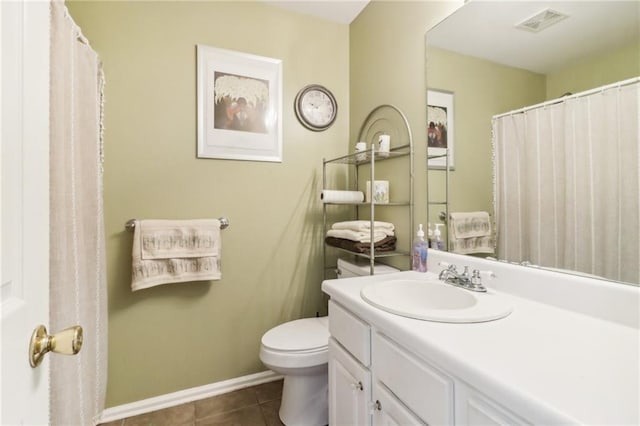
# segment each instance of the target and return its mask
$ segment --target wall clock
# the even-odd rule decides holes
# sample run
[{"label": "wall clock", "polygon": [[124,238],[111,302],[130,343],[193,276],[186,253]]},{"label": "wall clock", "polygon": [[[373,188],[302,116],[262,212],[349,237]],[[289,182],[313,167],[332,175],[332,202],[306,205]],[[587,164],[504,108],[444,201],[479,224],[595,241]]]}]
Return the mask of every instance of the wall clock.
[{"label": "wall clock", "polygon": [[332,93],[326,88],[320,85],[312,84],[301,89],[296,96],[294,103],[294,107],[296,115],[301,124],[310,130],[315,131],[323,131],[329,128],[334,122],[337,116],[337,103]]}]

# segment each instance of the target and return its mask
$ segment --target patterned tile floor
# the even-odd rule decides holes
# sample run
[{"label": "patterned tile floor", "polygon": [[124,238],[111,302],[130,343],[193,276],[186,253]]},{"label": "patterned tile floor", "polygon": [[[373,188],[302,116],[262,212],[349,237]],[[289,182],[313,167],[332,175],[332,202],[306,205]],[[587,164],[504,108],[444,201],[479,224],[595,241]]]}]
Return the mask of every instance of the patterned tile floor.
[{"label": "patterned tile floor", "polygon": [[279,380],[189,403],[116,421],[101,424],[100,426],[207,426],[228,425],[251,426],[283,426],[278,416],[282,390],[282,380]]}]

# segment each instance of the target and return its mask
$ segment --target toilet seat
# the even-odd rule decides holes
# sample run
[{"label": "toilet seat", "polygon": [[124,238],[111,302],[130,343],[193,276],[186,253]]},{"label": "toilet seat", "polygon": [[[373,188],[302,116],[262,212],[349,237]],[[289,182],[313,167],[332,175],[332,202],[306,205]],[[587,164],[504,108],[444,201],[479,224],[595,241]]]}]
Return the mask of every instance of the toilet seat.
[{"label": "toilet seat", "polygon": [[275,327],[264,334],[261,341],[260,358],[265,364],[277,367],[292,368],[304,368],[322,365],[328,363],[328,344],[329,334],[327,316],[318,318],[308,318],[291,321]]}]

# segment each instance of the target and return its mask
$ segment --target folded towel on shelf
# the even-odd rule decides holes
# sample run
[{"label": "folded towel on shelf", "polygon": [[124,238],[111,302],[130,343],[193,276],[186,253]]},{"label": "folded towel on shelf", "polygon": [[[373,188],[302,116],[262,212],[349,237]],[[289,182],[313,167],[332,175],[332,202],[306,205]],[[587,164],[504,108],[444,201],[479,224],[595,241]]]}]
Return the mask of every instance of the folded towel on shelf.
[{"label": "folded towel on shelf", "polygon": [[459,254],[486,253],[494,253],[494,240],[492,234],[491,222],[489,212],[478,211],[476,212],[456,212],[450,213],[450,221],[449,225],[450,233],[450,251]]},{"label": "folded towel on shelf", "polygon": [[456,239],[476,237],[491,236],[491,220],[488,212],[482,211],[478,211],[476,212],[458,212],[450,213],[450,227],[452,236]]},{"label": "folded towel on shelf", "polygon": [[[337,222],[332,225],[331,229],[346,229],[356,231],[367,231],[371,229],[371,221],[367,220],[356,220],[354,221],[349,221]],[[374,221],[374,230],[386,231],[388,236],[394,235],[393,232],[395,228],[393,223],[378,221]]]},{"label": "folded towel on shelf", "polygon": [[196,219],[194,220],[142,220],[136,221],[134,232],[132,254],[132,291],[138,290],[162,284],[221,279],[220,264],[221,250],[220,223],[219,219]]},{"label": "folded towel on shelf", "polygon": [[[369,243],[371,240],[371,231],[356,231],[348,229],[331,229],[327,231],[327,237],[330,237],[344,239],[362,243]],[[392,230],[390,236],[387,231],[379,231],[376,229],[374,229],[374,242],[378,242],[385,238],[394,235]]]},{"label": "folded towel on shelf", "polygon": [[[329,245],[353,252],[358,253],[370,253],[370,243],[357,242],[345,239],[327,236],[324,241]],[[396,242],[397,240],[395,236],[388,236],[378,242],[374,242],[374,253],[393,251],[396,249]]]}]

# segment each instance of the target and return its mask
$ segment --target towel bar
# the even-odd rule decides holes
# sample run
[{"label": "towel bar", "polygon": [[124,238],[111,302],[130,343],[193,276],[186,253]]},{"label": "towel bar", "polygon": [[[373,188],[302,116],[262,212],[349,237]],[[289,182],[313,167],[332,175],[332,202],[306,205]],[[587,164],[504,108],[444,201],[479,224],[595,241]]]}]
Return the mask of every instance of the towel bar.
[{"label": "towel bar", "polygon": [[[125,224],[125,229],[129,231],[133,231],[135,228],[136,219],[129,219]],[[225,217],[221,217],[217,219],[220,221],[220,229],[226,229],[230,224],[229,219]]]}]

